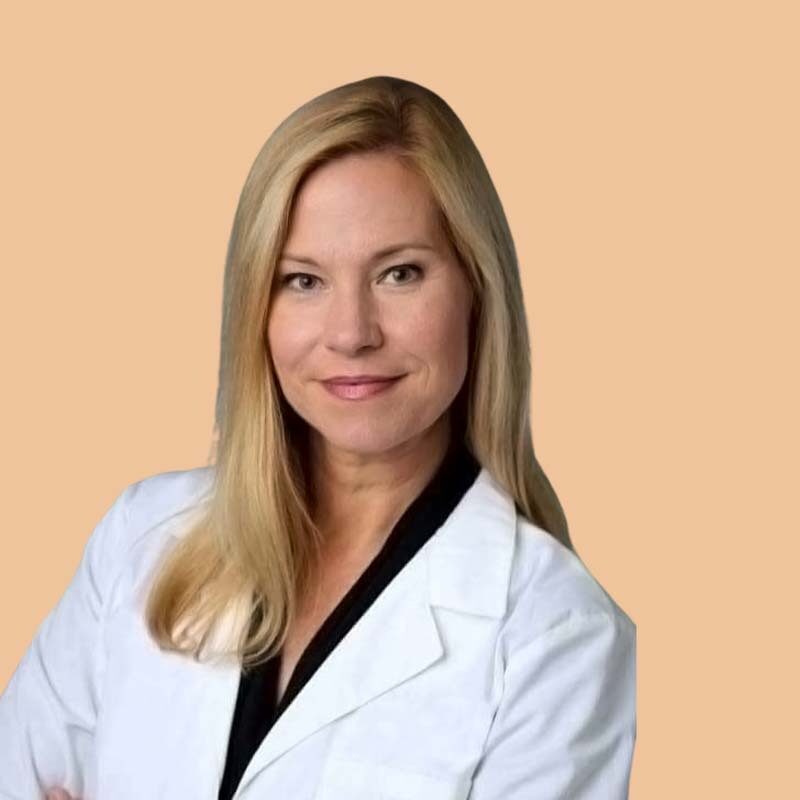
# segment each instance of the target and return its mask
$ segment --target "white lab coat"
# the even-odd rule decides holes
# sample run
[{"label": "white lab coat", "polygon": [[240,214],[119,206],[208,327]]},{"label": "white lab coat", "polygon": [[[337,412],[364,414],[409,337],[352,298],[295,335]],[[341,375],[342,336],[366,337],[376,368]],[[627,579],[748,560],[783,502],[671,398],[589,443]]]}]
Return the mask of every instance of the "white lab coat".
[{"label": "white lab coat", "polygon": [[[387,586],[301,690],[265,738],[243,775],[235,798],[251,800],[617,800],[626,799],[636,733],[635,672],[636,626],[569,549],[516,513],[513,502],[484,468],[445,523]],[[204,496],[213,466],[156,474],[126,487],[101,519],[87,543],[77,571],[57,605],[43,621],[0,699],[0,798],[38,800],[48,787],[61,786],[84,800],[217,800],[240,673],[236,662],[203,663],[159,650],[146,634],[141,613],[147,573]]]}]

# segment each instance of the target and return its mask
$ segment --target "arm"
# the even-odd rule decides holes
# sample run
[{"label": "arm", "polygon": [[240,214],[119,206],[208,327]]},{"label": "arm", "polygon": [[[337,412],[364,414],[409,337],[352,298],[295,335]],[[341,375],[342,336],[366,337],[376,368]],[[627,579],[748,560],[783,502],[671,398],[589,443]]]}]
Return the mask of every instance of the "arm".
[{"label": "arm", "polygon": [[567,617],[509,655],[505,673],[504,692],[489,733],[483,756],[474,774],[470,800],[626,800],[636,733],[636,627],[628,618],[604,610],[572,611]]},{"label": "arm", "polygon": [[77,570],[63,595],[38,628],[31,643],[0,698],[0,799],[28,800],[43,797],[46,790],[59,785],[74,795],[83,796],[87,785],[87,772],[92,759],[94,731],[99,702],[99,686],[101,674],[100,635],[105,603],[119,556],[118,549],[127,525],[128,486],[116,499],[95,528],[85,547]]}]

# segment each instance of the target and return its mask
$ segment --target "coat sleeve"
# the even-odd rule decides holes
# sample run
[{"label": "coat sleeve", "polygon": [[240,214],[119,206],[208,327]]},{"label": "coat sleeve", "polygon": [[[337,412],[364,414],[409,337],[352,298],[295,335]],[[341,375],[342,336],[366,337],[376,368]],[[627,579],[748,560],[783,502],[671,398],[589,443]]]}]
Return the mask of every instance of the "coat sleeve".
[{"label": "coat sleeve", "polygon": [[636,626],[623,612],[592,609],[584,612],[572,611],[564,619],[512,653],[507,659],[503,694],[488,735],[484,753],[474,773],[469,800],[565,800],[624,800],[627,796],[636,734],[635,685]]},{"label": "coat sleeve", "polygon": [[120,555],[128,518],[127,507],[130,485],[119,494],[89,537],[76,571],[56,606],[44,618],[0,698],[0,797],[4,800],[36,800],[43,797],[46,790],[59,785],[75,796],[84,797],[87,774],[92,762],[95,723],[98,709],[101,662],[100,632],[106,599]]}]

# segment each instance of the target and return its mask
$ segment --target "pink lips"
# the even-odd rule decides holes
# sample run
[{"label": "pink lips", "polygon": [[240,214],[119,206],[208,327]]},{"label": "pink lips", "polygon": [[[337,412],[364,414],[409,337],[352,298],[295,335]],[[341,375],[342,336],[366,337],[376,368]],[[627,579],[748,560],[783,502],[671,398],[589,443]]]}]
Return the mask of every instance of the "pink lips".
[{"label": "pink lips", "polygon": [[341,399],[352,400],[358,400],[368,398],[383,392],[395,385],[404,376],[402,375],[391,379],[373,380],[361,380],[352,382],[334,381],[323,381],[322,384],[331,394]]}]

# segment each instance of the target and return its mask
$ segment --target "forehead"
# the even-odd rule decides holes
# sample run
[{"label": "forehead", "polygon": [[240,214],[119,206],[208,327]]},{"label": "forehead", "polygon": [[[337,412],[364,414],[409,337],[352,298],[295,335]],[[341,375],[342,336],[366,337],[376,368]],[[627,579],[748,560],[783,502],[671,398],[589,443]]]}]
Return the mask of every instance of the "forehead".
[{"label": "forehead", "polygon": [[439,238],[438,209],[425,179],[404,165],[397,157],[386,153],[350,154],[323,165],[307,176],[296,196],[286,245],[289,250],[314,248],[317,253],[337,249],[360,251],[382,245],[389,239],[422,238],[435,245]]}]

